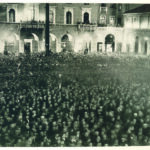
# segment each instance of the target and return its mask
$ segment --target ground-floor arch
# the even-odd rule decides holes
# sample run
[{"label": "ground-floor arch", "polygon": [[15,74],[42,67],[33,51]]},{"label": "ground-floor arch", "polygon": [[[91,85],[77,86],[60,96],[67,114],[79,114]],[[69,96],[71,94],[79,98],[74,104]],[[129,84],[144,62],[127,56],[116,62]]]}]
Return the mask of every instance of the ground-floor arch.
[{"label": "ground-floor arch", "polygon": [[66,34],[62,36],[61,39],[61,48],[63,52],[69,51],[70,53],[73,49],[73,38],[70,34]]},{"label": "ground-floor arch", "polygon": [[13,54],[14,55],[19,52],[19,39],[20,41],[19,35],[15,33],[12,33],[9,35],[8,36],[4,41],[4,53],[7,54],[11,54],[12,55]]},{"label": "ground-floor arch", "polygon": [[55,53],[57,50],[57,39],[55,35],[50,33],[50,39],[49,37],[50,41],[50,50]]},{"label": "ground-floor arch", "polygon": [[105,51],[108,52],[114,52],[115,50],[115,36],[112,34],[108,34],[105,38]]},{"label": "ground-floor arch", "polygon": [[32,52],[34,53],[40,51],[38,50],[39,48],[39,40],[38,36],[34,33],[26,33],[24,36],[23,40],[24,44],[24,53],[29,54]]}]

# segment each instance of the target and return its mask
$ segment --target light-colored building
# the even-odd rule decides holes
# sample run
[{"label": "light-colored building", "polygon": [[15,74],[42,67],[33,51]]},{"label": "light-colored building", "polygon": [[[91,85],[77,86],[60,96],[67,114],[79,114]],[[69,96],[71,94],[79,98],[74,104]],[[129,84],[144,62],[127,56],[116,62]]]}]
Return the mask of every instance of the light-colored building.
[{"label": "light-colored building", "polygon": [[[128,46],[130,50],[131,49],[128,44],[127,36],[128,34],[128,26],[130,26],[127,22],[130,12],[125,14],[125,18],[123,21],[123,15],[125,11],[129,11],[139,6],[135,4],[134,5],[124,4],[109,4],[87,3],[62,3],[53,3],[48,5],[50,6],[49,18],[50,24],[50,47],[53,52],[68,51],[83,52],[86,48],[90,52],[96,53],[99,52],[114,52],[119,51],[125,52]],[[0,31],[1,35],[0,40],[0,52],[8,51],[9,53],[13,53],[36,52],[45,51],[45,4],[41,3],[39,4],[35,3],[33,4],[13,3],[4,4],[0,4]],[[131,25],[136,27],[137,25]],[[124,42],[126,40],[127,44]],[[125,24],[125,27],[122,26]]]},{"label": "light-colored building", "polygon": [[134,9],[127,11],[124,15],[124,26],[125,32],[124,34],[126,46],[126,50],[131,52],[145,54],[150,54],[150,5],[148,4],[144,4],[146,5],[143,5]]}]

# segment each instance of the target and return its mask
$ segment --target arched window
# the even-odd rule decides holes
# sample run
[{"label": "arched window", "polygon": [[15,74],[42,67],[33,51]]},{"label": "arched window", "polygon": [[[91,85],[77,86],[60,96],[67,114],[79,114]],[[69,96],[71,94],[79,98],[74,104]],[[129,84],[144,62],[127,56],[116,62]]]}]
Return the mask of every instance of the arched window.
[{"label": "arched window", "polygon": [[14,9],[10,9],[9,12],[9,22],[15,22],[15,10]]},{"label": "arched window", "polygon": [[54,14],[52,10],[50,10],[50,20],[49,18],[50,22],[50,23],[54,23]]},{"label": "arched window", "polygon": [[72,15],[70,11],[69,10],[66,14],[66,24],[72,24]]},{"label": "arched window", "polygon": [[84,22],[85,24],[89,24],[90,23],[89,20],[89,15],[86,11],[86,13],[84,13]]}]

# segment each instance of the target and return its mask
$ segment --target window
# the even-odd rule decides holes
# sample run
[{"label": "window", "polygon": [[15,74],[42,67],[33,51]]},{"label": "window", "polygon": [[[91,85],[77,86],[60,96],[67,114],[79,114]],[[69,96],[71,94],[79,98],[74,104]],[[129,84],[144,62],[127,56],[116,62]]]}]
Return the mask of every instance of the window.
[{"label": "window", "polygon": [[50,7],[49,14],[49,21],[51,24],[55,24],[55,20],[56,12],[55,7]]},{"label": "window", "polygon": [[106,16],[102,15],[100,17],[100,24],[106,24]]},{"label": "window", "polygon": [[109,21],[110,25],[114,25],[115,23],[115,17],[114,16],[110,16],[110,20]]},{"label": "window", "polygon": [[106,7],[102,7],[100,8],[101,12],[102,13],[106,13],[107,12],[107,8]]},{"label": "window", "polygon": [[129,10],[129,4],[126,4],[126,11]]},{"label": "window", "polygon": [[73,15],[74,17],[73,12],[73,8],[71,7],[65,7],[64,12],[64,24],[73,24]]},{"label": "window", "polygon": [[54,13],[51,9],[50,11],[50,20],[49,18],[50,22],[50,23],[54,23]]},{"label": "window", "polygon": [[90,23],[89,20],[89,15],[86,11],[86,13],[84,13],[84,22],[85,24],[89,24]]},{"label": "window", "polygon": [[66,14],[66,24],[72,24],[72,20],[71,22],[72,18],[72,15],[70,11],[69,10]]},{"label": "window", "polygon": [[133,22],[136,22],[137,20],[137,18],[135,17],[133,17]]},{"label": "window", "polygon": [[9,22],[15,22],[15,10],[14,9],[10,9],[9,14]]},{"label": "window", "polygon": [[118,6],[118,11],[121,11],[122,9],[122,5],[120,3]]},{"label": "window", "polygon": [[91,23],[91,8],[82,8],[82,23],[87,24]]},{"label": "window", "polygon": [[106,7],[106,5],[107,4],[103,3],[102,2],[101,7]]},{"label": "window", "polygon": [[111,3],[110,8],[116,9],[116,4],[112,4]]}]

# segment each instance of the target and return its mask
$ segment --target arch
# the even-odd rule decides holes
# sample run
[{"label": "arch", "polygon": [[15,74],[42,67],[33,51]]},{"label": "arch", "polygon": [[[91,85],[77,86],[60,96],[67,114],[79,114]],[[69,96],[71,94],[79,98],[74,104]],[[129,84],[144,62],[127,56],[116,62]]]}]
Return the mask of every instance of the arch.
[{"label": "arch", "polygon": [[18,34],[14,33],[14,35],[16,39],[16,40],[20,40],[20,38]]},{"label": "arch", "polygon": [[106,43],[110,43],[114,42],[115,38],[113,34],[108,34],[107,36],[106,34],[105,41],[105,45]]},{"label": "arch", "polygon": [[66,34],[62,36],[61,40],[62,42],[65,41],[70,41],[70,43],[73,39],[71,35],[70,34]]},{"label": "arch", "polygon": [[20,40],[20,38],[18,34],[16,33],[9,33],[9,36],[8,34],[6,38],[5,36],[5,41],[8,43],[15,43],[15,42]]},{"label": "arch", "polygon": [[38,36],[34,33],[32,33],[33,36],[35,41],[39,41],[39,40]]},{"label": "arch", "polygon": [[72,39],[73,39],[71,35],[70,34],[66,34],[62,36],[61,41],[61,47],[63,52],[70,51],[72,51]]},{"label": "arch", "polygon": [[69,10],[67,13],[66,11],[66,24],[72,24],[72,14]]},{"label": "arch", "polygon": [[114,52],[115,46],[115,36],[112,34],[108,34],[107,36],[106,34],[105,41],[105,51],[108,52]]},{"label": "arch", "polygon": [[57,39],[55,35],[50,33],[50,39],[49,37],[50,43],[50,47],[51,51],[55,53],[57,50]]},{"label": "arch", "polygon": [[7,38],[5,40],[5,52],[9,52],[7,53],[12,54],[14,55],[19,52],[19,39],[20,39],[18,34],[14,33],[10,33],[9,37],[8,35]]},{"label": "arch", "polygon": [[86,12],[84,14],[84,22],[85,24],[89,24],[90,23],[89,20],[89,14],[90,13]]},{"label": "arch", "polygon": [[9,22],[15,22],[15,10],[14,9],[10,9],[9,12]]},{"label": "arch", "polygon": [[51,38],[53,42],[54,41],[57,40],[56,36],[54,34],[50,33],[50,40]]}]

